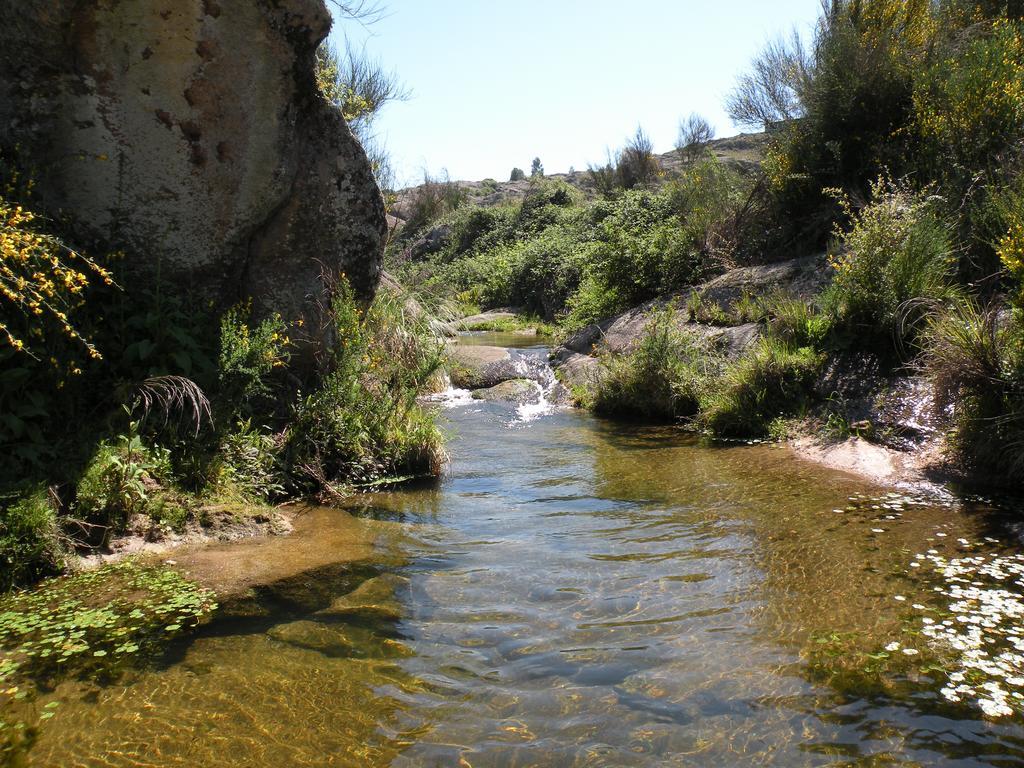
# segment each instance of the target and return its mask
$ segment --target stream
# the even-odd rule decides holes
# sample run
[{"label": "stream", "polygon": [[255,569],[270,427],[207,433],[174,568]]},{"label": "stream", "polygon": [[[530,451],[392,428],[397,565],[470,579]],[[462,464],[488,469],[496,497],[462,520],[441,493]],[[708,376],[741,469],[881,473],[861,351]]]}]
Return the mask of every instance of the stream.
[{"label": "stream", "polygon": [[[992,718],[939,692],[946,679],[927,666],[949,658],[931,649],[921,615],[936,615],[947,604],[934,563],[969,552],[1016,558],[1020,531],[983,500],[903,494],[796,459],[783,445],[706,444],[678,429],[613,424],[571,409],[484,402],[450,391],[442,402],[452,464],[440,483],[359,497],[349,509],[306,509],[290,537],[228,544],[172,555],[179,565],[219,587],[222,607],[212,621],[174,645],[162,661],[108,686],[70,680],[59,687],[60,713],[44,727],[30,763],[42,766],[727,766],[1024,765],[1024,734],[1019,717]],[[534,339],[487,334],[466,343],[502,343],[541,366],[547,351]]]}]

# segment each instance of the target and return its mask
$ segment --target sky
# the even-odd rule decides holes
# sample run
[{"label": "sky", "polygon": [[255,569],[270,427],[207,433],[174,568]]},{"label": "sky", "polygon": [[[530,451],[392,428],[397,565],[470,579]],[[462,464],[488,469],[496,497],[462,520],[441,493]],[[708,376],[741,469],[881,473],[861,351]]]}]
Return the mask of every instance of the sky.
[{"label": "sky", "polygon": [[400,187],[420,181],[425,170],[435,175],[445,170],[453,180],[507,179],[513,166],[529,171],[531,159],[538,156],[549,174],[600,163],[642,125],[660,153],[673,148],[680,120],[695,111],[709,119],[720,138],[740,132],[724,112],[724,98],[766,40],[795,29],[809,33],[819,9],[819,0],[411,0],[384,0],[387,16],[366,28],[349,20],[336,23],[330,37],[336,48],[354,44],[395,72],[411,92],[409,100],[385,106],[373,129],[390,153]]}]

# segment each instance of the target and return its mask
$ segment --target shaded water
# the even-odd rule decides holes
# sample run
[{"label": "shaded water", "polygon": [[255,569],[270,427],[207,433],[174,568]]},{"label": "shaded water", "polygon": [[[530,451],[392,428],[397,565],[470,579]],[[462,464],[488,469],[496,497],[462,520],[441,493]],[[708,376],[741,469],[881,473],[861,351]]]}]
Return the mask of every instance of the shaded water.
[{"label": "shaded water", "polygon": [[907,566],[915,554],[931,548],[952,554],[957,538],[1008,537],[996,520],[965,505],[913,504],[891,514],[875,487],[795,459],[781,446],[706,447],[676,430],[615,426],[572,411],[557,411],[524,424],[510,405],[473,402],[446,411],[454,435],[450,473],[439,486],[374,495],[349,511],[316,509],[300,517],[295,535],[284,539],[228,545],[176,558],[230,594],[219,616],[154,669],[134,673],[116,686],[63,685],[61,713],[47,725],[32,758],[36,765],[643,766],[1024,765],[1024,734],[1017,721],[986,722],[975,709],[945,706],[933,682],[910,662],[874,677],[861,675],[864,655],[894,641],[914,641],[908,603],[930,601],[931,587]]}]

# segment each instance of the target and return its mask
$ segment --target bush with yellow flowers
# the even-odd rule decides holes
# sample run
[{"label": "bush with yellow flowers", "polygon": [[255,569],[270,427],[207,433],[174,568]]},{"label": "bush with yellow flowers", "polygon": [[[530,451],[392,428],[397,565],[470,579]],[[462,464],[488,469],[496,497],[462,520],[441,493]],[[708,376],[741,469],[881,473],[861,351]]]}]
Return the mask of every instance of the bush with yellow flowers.
[{"label": "bush with yellow flowers", "polygon": [[69,247],[61,239],[47,231],[45,221],[24,206],[5,197],[0,197],[0,321],[0,338],[16,351],[34,354],[35,347],[41,347],[47,333],[55,332],[79,344],[90,357],[99,358],[100,354],[93,344],[78,331],[73,322],[73,314],[84,304],[84,293],[93,278],[110,285],[113,281],[110,273],[92,259]]},{"label": "bush with yellow flowers", "polygon": [[1024,23],[1002,18],[992,21],[988,34],[977,34],[963,46],[951,46],[947,54],[922,73],[915,84],[914,105],[918,130],[938,155],[973,168],[984,167],[992,157],[1024,136]]}]

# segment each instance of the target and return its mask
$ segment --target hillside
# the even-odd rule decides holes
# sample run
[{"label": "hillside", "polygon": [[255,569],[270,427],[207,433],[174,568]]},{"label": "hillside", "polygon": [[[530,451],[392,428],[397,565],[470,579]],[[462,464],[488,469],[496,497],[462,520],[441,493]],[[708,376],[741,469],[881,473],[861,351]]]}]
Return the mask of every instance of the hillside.
[{"label": "hillside", "polygon": [[[454,180],[449,183],[465,196],[468,204],[484,207],[491,207],[519,201],[526,197],[531,187],[531,182],[528,178],[520,181],[504,181],[491,179],[476,181]],[[766,141],[765,133],[749,133],[711,141],[707,147],[708,151],[722,163],[745,172],[751,172],[760,165]],[[390,223],[395,233],[408,220],[413,202],[425,185],[419,184],[399,190],[390,211],[392,217]],[[589,170],[583,169],[568,173],[545,174],[546,179],[567,183],[588,197],[596,197],[598,193]],[[656,156],[657,163],[667,178],[671,178],[692,162],[676,149]]]}]

